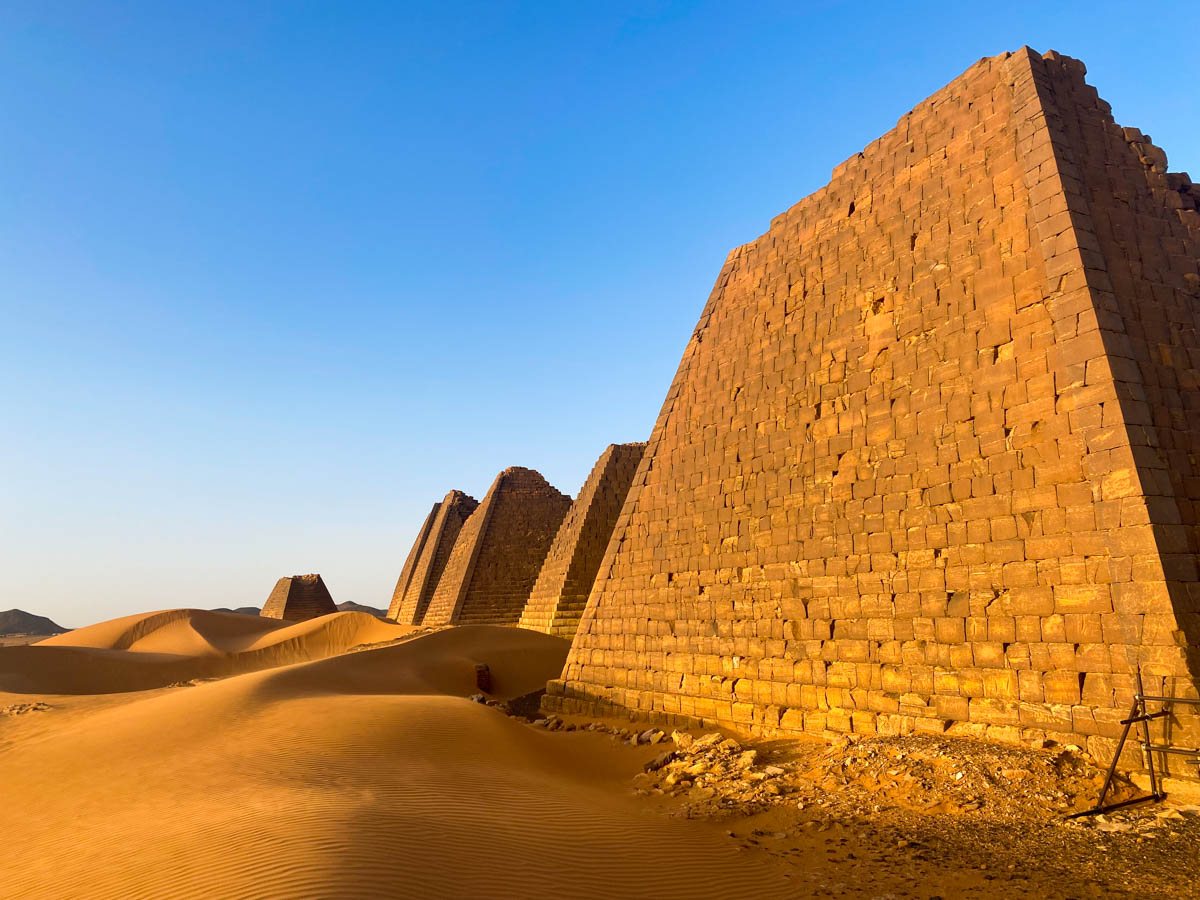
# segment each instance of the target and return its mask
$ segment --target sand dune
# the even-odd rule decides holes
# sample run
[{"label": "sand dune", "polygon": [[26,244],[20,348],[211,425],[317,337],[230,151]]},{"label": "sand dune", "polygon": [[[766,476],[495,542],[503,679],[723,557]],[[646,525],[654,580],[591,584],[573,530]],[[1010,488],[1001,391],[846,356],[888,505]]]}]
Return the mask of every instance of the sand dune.
[{"label": "sand dune", "polygon": [[[681,892],[690,897],[787,897],[786,882],[771,860],[740,851],[713,825],[660,819],[629,795],[629,778],[638,761],[595,734],[548,734],[464,698],[475,691],[475,664],[488,663],[499,696],[524,693],[559,673],[568,645],[562,639],[512,628],[477,626],[423,634],[400,644],[231,677],[197,686],[115,696],[49,698],[53,709],[0,725],[0,834],[6,835],[0,873],[4,897],[178,898],[433,897],[654,897]],[[220,652],[266,660],[274,650],[285,657],[308,640],[325,649],[367,636],[394,635],[399,628],[374,620],[380,632],[338,617],[259,631],[194,615],[161,615],[152,626],[128,620],[73,637],[74,643],[12,648],[56,658],[65,653],[159,660],[152,665],[205,666]]]},{"label": "sand dune", "polygon": [[26,693],[91,694],[147,690],[197,678],[216,678],[326,657],[360,645],[403,638],[414,630],[411,626],[399,626],[360,612],[341,612],[298,623],[196,609],[176,609],[125,617],[79,629],[26,646],[0,648],[0,690]]}]

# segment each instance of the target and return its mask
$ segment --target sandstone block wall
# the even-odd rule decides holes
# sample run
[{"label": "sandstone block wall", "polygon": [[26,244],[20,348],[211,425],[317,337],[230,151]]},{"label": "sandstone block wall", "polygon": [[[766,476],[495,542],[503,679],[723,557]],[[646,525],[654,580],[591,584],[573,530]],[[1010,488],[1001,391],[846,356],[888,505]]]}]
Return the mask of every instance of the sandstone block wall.
[{"label": "sandstone block wall", "polygon": [[554,489],[538,472],[518,466],[500,472],[481,504],[464,523],[424,616],[423,624],[516,624],[554,537],[571,504],[571,498]]},{"label": "sandstone block wall", "polygon": [[261,611],[261,616],[293,621],[303,621],[338,611],[327,588],[319,574],[307,574],[281,578],[275,585]]},{"label": "sandstone block wall", "polygon": [[[719,723],[755,733],[944,731],[1003,739],[1051,736],[1108,753],[1131,700],[1134,672],[1141,668],[1152,691],[1193,697],[1200,658],[1200,589],[1196,569],[1200,444],[1200,273],[1196,190],[1185,176],[1165,173],[1166,157],[1137,131],[1118,127],[1074,60],[1023,50],[982,61],[900,119],[896,128],[836,168],[830,183],[775,219],[764,236],[730,253],[680,364],[597,577],[561,680],[550,683],[549,708],[608,713],[625,710],[660,721]],[[1196,719],[1178,706],[1172,740],[1196,745]]]},{"label": "sandstone block wall", "polygon": [[[442,575],[463,525],[480,504],[474,498],[460,491],[451,490],[435,508],[431,523],[427,518],[428,536],[418,538],[421,548],[402,593],[399,582],[393,598],[389,616],[401,624],[421,624],[430,601]],[[403,572],[400,581],[404,582]]]},{"label": "sandstone block wall", "polygon": [[521,627],[564,636],[574,635],[605,551],[645,447],[645,443],[610,444],[595,465],[558,531],[525,606],[520,622]]},{"label": "sandstone block wall", "polygon": [[425,545],[442,506],[442,502],[435,502],[430,512],[424,521],[407,557],[395,587],[389,607],[387,617],[394,620],[400,615],[404,594],[410,583],[418,560]]}]

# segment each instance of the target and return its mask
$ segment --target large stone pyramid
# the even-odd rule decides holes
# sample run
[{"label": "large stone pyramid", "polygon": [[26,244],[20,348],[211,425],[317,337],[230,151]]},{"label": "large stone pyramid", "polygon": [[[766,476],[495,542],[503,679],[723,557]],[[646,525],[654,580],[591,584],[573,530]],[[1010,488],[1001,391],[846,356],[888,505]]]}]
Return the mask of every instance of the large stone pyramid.
[{"label": "large stone pyramid", "polygon": [[609,445],[597,462],[559,529],[544,562],[521,617],[520,627],[568,637],[574,635],[601,561],[646,445],[642,443]]},{"label": "large stone pyramid", "polygon": [[420,624],[464,522],[479,505],[478,501],[461,491],[452,490],[434,507],[422,526],[397,583],[387,616],[401,624]]},{"label": "large stone pyramid", "polygon": [[[1200,192],[1185,175],[1166,173],[1166,156],[1136,129],[1118,127],[1075,59],[1023,50],[982,60],[899,120],[897,127],[836,168],[829,184],[773,220],[769,232],[730,253],[681,361],[605,556],[561,679],[551,683],[548,707],[597,713],[630,710],[659,721],[720,723],[756,733],[941,731],[1003,739],[1053,735],[1106,754],[1128,711],[1139,667],[1151,693],[1195,696],[1200,656],[1197,502],[1200,498]],[[1196,746],[1195,719],[1178,704],[1173,741]]]},{"label": "large stone pyramid", "polygon": [[571,499],[548,484],[538,472],[515,466],[500,472],[484,499],[463,526],[421,623],[428,625],[481,623],[517,624],[550,545],[571,504]]},{"label": "large stone pyramid", "polygon": [[280,578],[271,592],[259,615],[263,616],[293,621],[301,621],[336,612],[337,608],[333,602],[330,594],[319,574],[307,574]]}]

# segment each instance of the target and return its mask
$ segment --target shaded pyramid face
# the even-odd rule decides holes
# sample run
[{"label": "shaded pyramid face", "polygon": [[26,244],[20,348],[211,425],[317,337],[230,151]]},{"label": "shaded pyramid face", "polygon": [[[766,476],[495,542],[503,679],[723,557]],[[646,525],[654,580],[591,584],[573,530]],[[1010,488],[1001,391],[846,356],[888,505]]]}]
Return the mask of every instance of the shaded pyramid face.
[{"label": "shaded pyramid face", "polygon": [[328,590],[319,574],[309,574],[281,578],[276,584],[263,607],[261,616],[293,621],[303,621],[338,611]]},{"label": "shaded pyramid face", "polygon": [[556,533],[571,504],[571,498],[554,489],[538,472],[518,466],[502,471],[479,506],[463,525],[422,622],[426,625],[457,624],[516,624]]},{"label": "shaded pyramid face", "polygon": [[404,593],[411,581],[416,564],[425,545],[438,513],[442,506],[441,502],[435,502],[430,512],[424,521],[407,557],[395,587],[388,611],[388,618],[395,620],[400,614]]},{"label": "shaded pyramid face", "polygon": [[610,445],[598,460],[559,529],[544,562],[521,617],[520,627],[568,637],[574,634],[619,515],[646,445],[642,443]]},{"label": "shaded pyramid face", "polygon": [[464,523],[479,505],[478,501],[461,491],[451,490],[441,502],[436,504],[424,523],[398,581],[389,610],[389,617],[401,624],[421,624],[427,607],[448,560],[458,535]]},{"label": "shaded pyramid face", "polygon": [[[1136,130],[1118,127],[1074,60],[1024,50],[982,61],[902,118],[893,130],[835,169],[831,183],[775,219],[766,235],[730,253],[680,363],[580,625],[561,680],[550,683],[547,707],[597,714],[634,709],[659,721],[722,723],[755,733],[933,731],[1008,739],[1053,735],[1110,754],[1141,668],[1151,693],[1194,695],[1200,631],[1196,561],[1200,463],[1200,190],[1165,170],[1166,157]],[[1195,720],[1179,705],[1178,745],[1196,746]]]}]

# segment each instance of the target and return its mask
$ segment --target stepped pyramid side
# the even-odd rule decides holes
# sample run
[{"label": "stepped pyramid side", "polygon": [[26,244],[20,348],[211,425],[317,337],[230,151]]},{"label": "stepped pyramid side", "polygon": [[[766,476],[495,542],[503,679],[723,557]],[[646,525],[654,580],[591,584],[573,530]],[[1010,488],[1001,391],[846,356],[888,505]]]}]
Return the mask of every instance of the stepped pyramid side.
[{"label": "stepped pyramid side", "polygon": [[401,614],[403,596],[409,585],[418,560],[425,545],[438,514],[442,506],[442,502],[435,502],[430,512],[424,521],[416,539],[407,557],[395,587],[389,607],[387,617],[394,620]]},{"label": "stepped pyramid side", "polygon": [[599,458],[557,533],[529,597],[520,620],[521,627],[569,637],[575,633],[598,569],[645,447],[645,442],[609,446]]},{"label": "stepped pyramid side", "polygon": [[[663,723],[718,723],[756,734],[941,731],[1004,740],[1049,737],[1110,755],[1140,667],[1151,693],[1196,697],[1200,596],[1196,569],[1200,444],[1200,276],[1196,189],[1137,131],[1118,127],[1074,60],[1024,49],[982,61],[899,120],[895,129],[835,169],[830,183],[775,219],[766,235],[730,253],[679,366],[610,543],[561,678],[548,686],[547,708],[594,713],[632,712]],[[1172,741],[1195,747],[1197,723],[1191,709],[1177,705]]]},{"label": "stepped pyramid side", "polygon": [[338,611],[327,588],[319,574],[308,574],[281,578],[275,585],[261,611],[261,616],[293,621],[304,621]]},{"label": "stepped pyramid side", "polygon": [[460,491],[452,489],[440,503],[421,551],[399,604],[393,599],[396,615],[391,617],[401,624],[422,624],[426,610],[448,561],[458,536],[465,522],[480,504],[474,498]]},{"label": "stepped pyramid side", "polygon": [[537,471],[514,466],[500,473],[480,505],[463,526],[423,620],[426,625],[457,624],[516,624],[550,545],[572,501],[547,483]]}]

